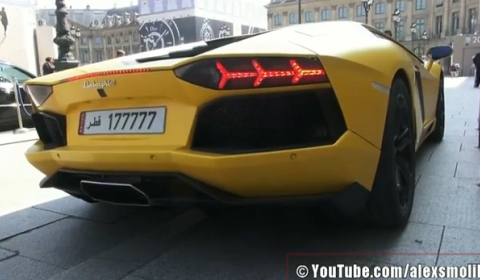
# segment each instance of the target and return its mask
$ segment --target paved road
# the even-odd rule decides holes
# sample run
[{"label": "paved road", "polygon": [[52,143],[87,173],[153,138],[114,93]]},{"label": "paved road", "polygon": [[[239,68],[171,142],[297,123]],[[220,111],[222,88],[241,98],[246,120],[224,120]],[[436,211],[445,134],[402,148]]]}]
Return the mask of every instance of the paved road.
[{"label": "paved road", "polygon": [[[424,147],[417,160],[418,178],[415,204],[410,223],[404,231],[375,229],[351,226],[337,227],[317,223],[303,210],[250,211],[225,213],[215,217],[208,217],[195,209],[149,210],[98,205],[90,205],[69,197],[60,198],[0,217],[0,280],[53,279],[97,280],[210,279],[228,280],[243,279],[285,279],[286,253],[294,252],[387,252],[381,256],[306,257],[290,256],[287,263],[290,270],[300,263],[322,261],[391,264],[421,263],[431,265],[463,264],[478,261],[479,255],[449,255],[448,253],[480,253],[480,188],[476,185],[480,180],[479,166],[480,152],[476,149],[478,98],[470,80],[459,78],[447,81],[447,130],[445,140],[442,144]],[[0,146],[2,189],[7,189],[7,195],[0,197],[0,202],[18,205],[32,203],[34,196],[44,200],[58,196],[57,192],[38,191],[36,185],[41,176],[19,156],[28,144]],[[2,206],[4,212],[11,208]]]}]

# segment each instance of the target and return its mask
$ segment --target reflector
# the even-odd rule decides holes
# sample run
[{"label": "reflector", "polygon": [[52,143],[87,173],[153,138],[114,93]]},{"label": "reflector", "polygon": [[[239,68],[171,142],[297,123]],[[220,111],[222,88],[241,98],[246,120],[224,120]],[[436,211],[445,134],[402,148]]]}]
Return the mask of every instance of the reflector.
[{"label": "reflector", "polygon": [[61,82],[67,82],[76,81],[89,78],[93,78],[103,76],[117,75],[126,74],[132,74],[137,73],[148,72],[151,70],[148,68],[141,68],[137,69],[133,69],[115,70],[106,71],[90,73],[80,75],[68,78],[67,80]]}]

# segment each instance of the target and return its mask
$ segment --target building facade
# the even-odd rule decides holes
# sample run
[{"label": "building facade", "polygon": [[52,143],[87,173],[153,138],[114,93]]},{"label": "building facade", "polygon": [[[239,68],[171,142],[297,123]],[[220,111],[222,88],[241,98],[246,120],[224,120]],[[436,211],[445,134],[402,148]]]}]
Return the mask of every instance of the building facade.
[{"label": "building facade", "polygon": [[141,39],[142,51],[146,51],[156,49],[204,40],[208,40],[227,36],[256,33],[267,29],[267,20],[265,7],[257,2],[246,0],[177,0],[173,1],[165,0],[139,0],[139,20],[140,24],[139,31]]},{"label": "building facade", "polygon": [[[419,55],[424,54],[429,47],[444,44],[452,44],[455,36],[459,35],[474,34],[479,31],[479,16],[480,0],[374,0],[368,15],[368,23],[380,30],[391,30],[397,40]],[[301,18],[303,22],[314,22],[334,20],[349,20],[361,22],[365,22],[366,13],[361,0],[307,0],[302,2]],[[267,5],[268,13],[268,29],[273,29],[298,23],[298,0],[273,0]],[[396,9],[399,21],[394,21]],[[411,25],[415,24],[414,32],[412,32]]]},{"label": "building facade", "polygon": [[[34,35],[34,31],[36,26],[35,11],[35,4],[33,0],[2,0],[0,7],[4,8],[3,14],[9,21],[3,21],[0,27],[0,60],[9,62],[15,65],[25,69],[33,73],[37,73]],[[8,79],[12,78],[2,70],[0,76]]]},{"label": "building facade", "polygon": [[[140,52],[140,43],[138,15],[138,6],[133,6],[122,8],[117,8],[106,10],[92,10],[88,6],[83,10],[79,10],[71,9],[68,16],[70,23],[76,30],[76,34],[80,35],[76,40],[73,52],[76,58],[83,64],[102,61],[108,59],[113,58],[117,50],[123,49],[127,55]],[[38,24],[42,24],[55,26],[56,20],[54,10],[41,10],[37,12]]]}]

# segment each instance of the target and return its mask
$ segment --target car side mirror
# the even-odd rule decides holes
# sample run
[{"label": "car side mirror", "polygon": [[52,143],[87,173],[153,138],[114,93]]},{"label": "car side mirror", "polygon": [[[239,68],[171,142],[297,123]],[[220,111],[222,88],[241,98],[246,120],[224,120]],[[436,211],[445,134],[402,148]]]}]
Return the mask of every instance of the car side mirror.
[{"label": "car side mirror", "polygon": [[449,57],[453,54],[453,50],[451,46],[446,45],[444,46],[438,46],[430,48],[427,52],[427,56],[430,57],[428,58],[434,61]]}]

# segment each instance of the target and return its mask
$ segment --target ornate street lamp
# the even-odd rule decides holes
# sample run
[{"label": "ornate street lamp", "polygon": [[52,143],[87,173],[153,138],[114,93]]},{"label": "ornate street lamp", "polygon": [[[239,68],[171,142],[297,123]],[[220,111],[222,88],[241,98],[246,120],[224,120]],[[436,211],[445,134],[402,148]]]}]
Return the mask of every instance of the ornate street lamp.
[{"label": "ornate street lamp", "polygon": [[394,28],[395,28],[394,33],[394,38],[397,39],[398,33],[397,35],[398,26],[401,22],[402,18],[401,17],[400,11],[399,9],[395,9],[394,14],[393,12],[393,16]]},{"label": "ornate street lamp", "polygon": [[73,38],[78,39],[81,37],[81,32],[79,28],[74,28],[76,27],[72,26],[70,28],[70,34]]},{"label": "ornate street lamp", "polygon": [[411,37],[412,47],[412,53],[414,50],[414,39],[416,36],[417,31],[417,27],[416,23],[412,23],[411,28],[410,26],[411,35],[412,39]]},{"label": "ornate street lamp", "polygon": [[67,17],[68,13],[64,0],[56,0],[56,36],[53,41],[58,47],[59,53],[57,60],[55,62],[55,69],[57,72],[60,71],[73,68],[78,67],[79,63],[74,57],[72,53],[73,46],[75,43],[75,39],[71,36],[70,31],[69,25]]},{"label": "ornate street lamp", "polygon": [[365,13],[365,24],[368,24],[368,18],[369,12],[373,4],[373,0],[361,0],[362,2]]}]

